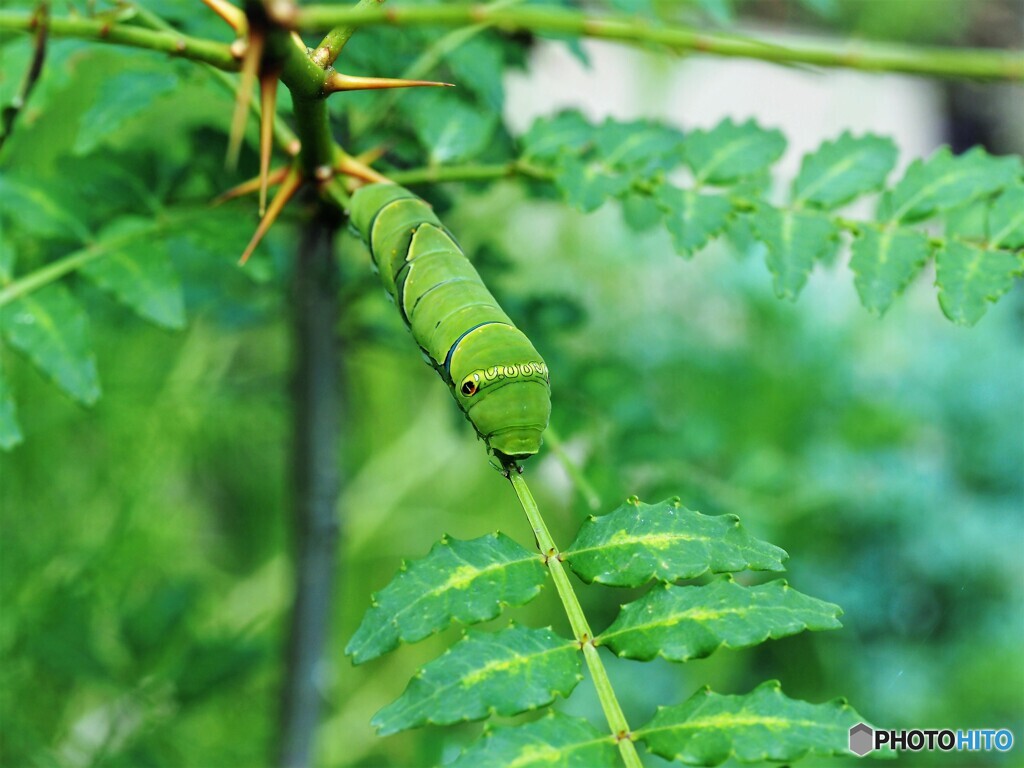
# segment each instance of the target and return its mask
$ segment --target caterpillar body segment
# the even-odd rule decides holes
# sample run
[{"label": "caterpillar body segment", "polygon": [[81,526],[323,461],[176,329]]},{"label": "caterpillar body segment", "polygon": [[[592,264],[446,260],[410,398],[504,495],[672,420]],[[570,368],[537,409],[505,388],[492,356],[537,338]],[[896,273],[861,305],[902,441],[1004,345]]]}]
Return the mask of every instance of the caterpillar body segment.
[{"label": "caterpillar body segment", "polygon": [[351,221],[367,244],[383,282],[424,355],[448,385],[460,407],[493,454],[510,459],[522,459],[537,453],[550,415],[549,369],[534,347],[500,307],[464,253],[423,200],[395,184],[373,184],[359,189],[352,198]]}]

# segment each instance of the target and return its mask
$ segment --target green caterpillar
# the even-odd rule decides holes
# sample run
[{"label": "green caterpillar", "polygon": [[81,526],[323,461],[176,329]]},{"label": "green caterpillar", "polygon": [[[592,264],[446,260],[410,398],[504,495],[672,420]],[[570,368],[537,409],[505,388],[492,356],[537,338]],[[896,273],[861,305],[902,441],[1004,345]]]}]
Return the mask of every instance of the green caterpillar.
[{"label": "green caterpillar", "polygon": [[453,396],[491,452],[500,458],[522,459],[538,453],[550,413],[550,389],[548,367],[529,340],[504,313],[463,252],[424,201],[407,190],[393,184],[373,184],[359,189],[353,196],[350,210],[351,220],[369,248],[386,290],[393,298],[420,349],[450,388]]}]

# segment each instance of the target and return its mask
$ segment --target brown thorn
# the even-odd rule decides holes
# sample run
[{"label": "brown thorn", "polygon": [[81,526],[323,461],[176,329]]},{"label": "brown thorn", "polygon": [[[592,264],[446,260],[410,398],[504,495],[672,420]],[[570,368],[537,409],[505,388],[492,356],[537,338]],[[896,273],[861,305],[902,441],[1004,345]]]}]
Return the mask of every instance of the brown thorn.
[{"label": "brown thorn", "polygon": [[237,165],[238,158],[245,129],[247,115],[253,87],[262,57],[265,39],[265,31],[252,28],[249,32],[249,41],[242,62],[241,75],[235,105],[235,109],[230,130],[228,150],[226,163],[229,169],[234,169]]},{"label": "brown thorn", "polygon": [[341,173],[370,183],[390,183],[390,179],[375,170],[357,159],[348,155],[342,155],[335,165],[336,170]]},{"label": "brown thorn", "polygon": [[385,155],[389,148],[387,145],[383,144],[379,146],[358,154],[353,158],[357,161],[368,166],[371,165]]},{"label": "brown thorn", "polygon": [[266,214],[260,222],[254,234],[239,261],[239,265],[244,265],[252,254],[255,249],[277,218],[287,203],[300,187],[303,181],[301,174],[297,168],[290,168],[280,188],[268,207]]},{"label": "brown thorn", "polygon": [[260,93],[261,103],[260,126],[260,168],[259,211],[261,218],[266,210],[266,204],[269,168],[272,150],[276,97],[278,82],[277,72],[270,72],[260,75]]},{"label": "brown thorn", "polygon": [[454,87],[454,84],[434,81],[366,77],[346,75],[339,72],[333,72],[327,79],[324,85],[324,93],[330,93],[344,91],[385,89],[411,87]]},{"label": "brown thorn", "polygon": [[236,6],[223,0],[203,0],[203,2],[221,18],[240,36],[245,34],[247,27],[247,20],[244,11]]},{"label": "brown thorn", "polygon": [[[261,178],[257,176],[233,187],[224,192],[212,201],[212,205],[216,206],[233,199],[259,191],[261,184]],[[288,166],[283,166],[269,172],[267,180],[269,186],[275,186],[281,183],[287,175],[289,169]]]}]

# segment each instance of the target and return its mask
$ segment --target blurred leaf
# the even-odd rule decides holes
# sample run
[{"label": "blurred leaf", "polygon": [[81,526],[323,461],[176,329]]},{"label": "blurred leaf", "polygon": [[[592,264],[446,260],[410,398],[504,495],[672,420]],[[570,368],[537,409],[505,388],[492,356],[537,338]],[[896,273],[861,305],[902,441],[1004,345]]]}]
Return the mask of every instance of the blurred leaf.
[{"label": "blurred leaf", "polygon": [[601,206],[607,199],[621,194],[631,187],[633,180],[627,175],[618,172],[599,161],[589,162],[573,156],[565,156],[556,174],[556,181],[569,203],[584,212],[592,212]]},{"label": "blurred leaf", "polygon": [[512,626],[497,633],[487,633],[470,630],[463,640],[421,669],[399,699],[385,707],[374,716],[372,723],[384,735],[427,724],[442,725],[483,718],[493,714],[508,716],[549,704],[558,695],[567,696],[581,679],[581,655],[578,643],[559,636],[550,630]]},{"label": "blurred leaf", "polygon": [[777,296],[795,300],[804,286],[815,261],[825,260],[838,244],[838,230],[830,218],[816,213],[792,210],[780,210],[762,204],[750,217],[756,236],[767,248],[767,265],[773,276],[774,289]]},{"label": "blurred leaf", "polygon": [[869,310],[879,315],[886,311],[896,296],[902,293],[930,256],[931,248],[927,238],[919,232],[891,227],[881,229],[871,226],[864,226],[861,233],[853,242],[850,266],[855,275],[855,284],[862,303]]},{"label": "blurred leaf", "polygon": [[840,0],[799,0],[797,1],[814,13],[826,19],[833,19],[838,16],[841,8]]},{"label": "blurred leaf", "polygon": [[701,248],[712,238],[724,231],[732,210],[732,204],[727,198],[720,196],[700,194],[691,189],[682,190],[667,184],[659,187],[656,194],[657,203],[664,213],[666,227],[671,237],[675,249],[678,254],[688,257]]},{"label": "blurred leaf", "polygon": [[1000,250],[988,250],[949,240],[936,254],[937,283],[939,287],[939,301],[945,315],[959,325],[973,326],[986,312],[990,304],[996,301],[1012,287],[1016,277],[1024,273],[1024,256]]},{"label": "blurred leaf", "polygon": [[880,221],[913,222],[929,218],[939,212],[995,192],[1019,179],[1022,172],[1022,159],[1016,156],[994,157],[978,146],[962,155],[954,156],[948,147],[944,147],[926,160],[916,160],[910,165],[902,179],[890,190],[883,195],[879,208],[878,217]]},{"label": "blurred leaf", "polygon": [[655,171],[672,169],[682,161],[683,134],[676,129],[653,121],[643,120],[624,122],[608,119],[597,128],[595,136],[595,150],[602,162],[611,167],[632,169],[638,174],[646,176]]},{"label": "blurred leaf", "polygon": [[544,717],[529,723],[487,729],[482,738],[465,750],[455,762],[448,764],[451,768],[552,768],[615,768],[620,765],[618,753],[613,737],[606,732],[602,732],[585,720],[549,710]]},{"label": "blurred leaf", "polygon": [[848,132],[844,132],[837,140],[823,143],[817,150],[804,156],[799,173],[793,184],[793,202],[798,205],[803,203],[829,210],[840,206],[866,193],[878,190],[883,186],[897,159],[897,149],[892,139],[871,135],[855,138]]},{"label": "blurred leaf", "polygon": [[84,242],[89,240],[91,236],[88,227],[80,220],[64,208],[39,184],[29,185],[4,174],[0,174],[0,197],[3,201],[0,213],[20,231],[36,236],[62,238]]},{"label": "blurred leaf", "polygon": [[686,162],[695,174],[698,184],[729,185],[747,177],[755,176],[780,158],[786,148],[786,140],[778,130],[761,128],[753,119],[738,125],[728,118],[710,130],[696,130],[687,135],[683,148]]},{"label": "blurred leaf", "polygon": [[95,360],[88,339],[88,320],[84,312],[63,285],[54,284],[20,298],[0,308],[0,328],[13,346],[23,352],[41,371],[52,379],[62,390],[81,403],[91,405],[100,397],[100,389]]},{"label": "blurred leaf", "polygon": [[562,112],[551,117],[537,119],[521,140],[524,159],[551,160],[564,153],[576,154],[582,152],[594,138],[596,128],[588,122],[579,111],[574,110]]},{"label": "blurred leaf", "polygon": [[1019,183],[1008,188],[994,201],[989,214],[989,243],[992,248],[1000,247],[1014,249],[1024,248],[1024,183]]},{"label": "blurred leaf", "polygon": [[657,203],[656,199],[650,195],[634,193],[626,193],[621,200],[623,216],[626,223],[631,229],[637,232],[643,232],[652,229],[661,222],[662,212]]},{"label": "blurred leaf", "polygon": [[837,618],[841,613],[839,606],[806,596],[789,587],[783,579],[758,586],[744,587],[727,577],[702,586],[657,585],[639,599],[624,606],[613,624],[597,637],[598,644],[610,647],[618,656],[647,661],[659,656],[671,661],[685,661],[708,656],[721,647],[738,649],[808,630],[834,629],[841,626]]},{"label": "blurred leaf", "polygon": [[228,686],[238,682],[258,668],[258,662],[264,654],[262,647],[240,636],[234,636],[202,641],[191,647],[182,661],[175,681],[178,699],[185,703],[191,703],[206,697],[223,693]]},{"label": "blurred leaf", "polygon": [[470,624],[495,618],[505,605],[524,605],[538,595],[547,575],[542,559],[503,534],[496,533],[469,541],[445,538],[433,546],[426,557],[405,565],[388,585],[378,593],[345,651],[357,665],[395,649],[400,642],[414,643],[454,623]]},{"label": "blurred leaf", "polygon": [[452,94],[452,89],[440,88],[408,93],[403,97],[402,107],[421,144],[428,153],[432,163],[440,163],[471,158],[486,148],[497,126],[497,118],[495,114],[481,109]]},{"label": "blurred leaf", "polygon": [[183,630],[182,621],[195,604],[199,594],[199,586],[189,582],[178,582],[160,585],[146,595],[145,599],[130,607],[121,616],[121,634],[127,644],[136,655],[142,655],[156,649],[166,646],[173,632]]},{"label": "blurred leaf", "polygon": [[179,84],[179,79],[173,71],[135,71],[128,69],[111,75],[103,80],[93,104],[83,115],[73,149],[74,154],[87,154],[99,146],[114,129],[121,127],[135,117],[145,112],[156,99],[175,90]]},{"label": "blurred leaf", "polygon": [[673,499],[650,505],[632,499],[607,515],[588,518],[583,524],[575,540],[564,553],[568,566],[585,581],[615,586],[637,587],[654,578],[664,581],[693,578],[710,571],[716,573],[749,570],[783,571],[782,562],[788,557],[784,550],[749,536],[735,515],[709,516],[686,509]]},{"label": "blurred leaf", "polygon": [[5,230],[0,227],[0,287],[10,282],[13,278],[16,261],[16,255],[14,245],[7,239]]},{"label": "blurred leaf", "polygon": [[696,5],[703,11],[716,23],[720,25],[730,25],[735,19],[735,11],[733,5],[733,0],[695,0]]},{"label": "blurred leaf", "polygon": [[453,72],[456,85],[466,87],[479,97],[488,108],[500,114],[504,104],[504,90],[502,81],[503,61],[500,41],[490,37],[479,35],[465,42],[444,56]]},{"label": "blurred leaf", "polygon": [[155,229],[153,222],[147,219],[124,217],[114,222],[102,231],[94,247],[103,248],[105,254],[85,264],[81,272],[138,314],[162,327],[174,330],[183,328],[185,324],[184,302],[179,278],[170,261],[165,240]]},{"label": "blurred leaf", "polygon": [[23,442],[23,436],[17,418],[17,413],[13,395],[3,371],[2,360],[0,358],[0,449],[9,450]]},{"label": "blurred leaf", "polygon": [[808,756],[849,756],[849,729],[863,720],[842,698],[818,706],[785,697],[777,681],[767,681],[747,695],[720,695],[703,688],[681,705],[659,708],[654,718],[633,733],[655,754],[687,765],[716,766],[733,757],[742,762],[778,761],[789,762]]}]

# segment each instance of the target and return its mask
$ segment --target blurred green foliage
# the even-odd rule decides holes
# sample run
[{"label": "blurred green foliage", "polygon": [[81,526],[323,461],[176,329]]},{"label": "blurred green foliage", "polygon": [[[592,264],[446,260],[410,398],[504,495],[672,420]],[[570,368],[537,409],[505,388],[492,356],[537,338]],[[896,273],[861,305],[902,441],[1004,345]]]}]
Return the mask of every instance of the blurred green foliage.
[{"label": "blurred green foliage", "polygon": [[[680,703],[705,682],[724,693],[745,692],[767,677],[781,679],[788,694],[814,703],[845,694],[867,718],[887,726],[1007,727],[1024,737],[1024,575],[1019,554],[1024,543],[1024,299],[1018,286],[971,331],[955,327],[935,312],[933,291],[921,279],[881,322],[860,310],[845,266],[815,271],[798,305],[776,300],[761,252],[734,253],[718,245],[691,263],[677,259],[665,232],[637,235],[609,208],[585,217],[558,204],[530,200],[509,182],[485,191],[458,185],[428,191],[505,307],[535,342],[552,369],[555,426],[608,510],[630,493],[652,500],[678,494],[689,507],[711,514],[737,513],[753,533],[786,548],[791,582],[845,609],[843,631],[785,639],[687,664],[607,662],[629,719],[647,720],[658,703]],[[244,203],[199,233],[181,224],[171,257],[183,280],[189,327],[178,334],[137,322],[127,309],[83,279],[71,277],[75,298],[87,309],[105,397],[87,410],[60,395],[7,345],[0,350],[4,375],[16,395],[25,443],[0,459],[0,764],[15,766],[248,766],[265,764],[274,739],[285,624],[291,597],[287,472],[289,439],[287,265],[293,230],[279,230],[244,274],[232,266],[256,217]],[[318,765],[421,766],[450,760],[481,730],[477,723],[378,738],[368,724],[373,713],[400,694],[404,681],[458,637],[456,629],[354,669],[342,653],[370,600],[406,557],[423,555],[444,531],[464,540],[500,529],[528,546],[532,535],[516,504],[432,370],[423,365],[356,239],[345,233],[337,247],[345,279],[345,427],[344,542],[330,648],[320,679],[327,710],[318,740]],[[148,55],[55,42],[53,62],[8,148],[11,176],[45,190],[94,232],[114,218],[203,203],[232,182],[221,170],[230,97],[193,66]],[[421,165],[434,137],[428,125],[409,130],[413,100],[396,102],[401,124],[383,116],[379,133],[360,133],[360,122],[385,95],[338,100],[339,131],[364,149],[385,135],[401,165]],[[542,455],[527,468],[557,542],[567,545],[588,509],[554,456]],[[501,106],[499,84],[482,78],[458,98],[473,112],[483,160],[509,157],[511,138],[491,114]],[[20,273],[71,252],[67,240],[26,226],[6,232]],[[509,617],[530,625],[568,629],[551,589]],[[397,33],[378,29],[355,37],[351,58],[372,72]],[[137,100],[98,98],[118,71],[129,93],[141,72],[176,83]],[[596,632],[613,621],[619,606],[603,587],[579,587]],[[585,682],[562,710],[602,722],[596,699]],[[26,58],[22,40],[2,45],[5,89]],[[525,41],[502,41],[488,52],[510,66],[523,62]],[[434,32],[394,42],[409,49],[379,64],[410,63]],[[1012,754],[978,755],[971,765],[1011,766]],[[869,17],[872,4],[838,3],[839,12]],[[921,755],[915,765],[953,765],[947,758]],[[472,68],[456,57],[448,65],[469,78]],[[250,149],[240,172],[256,166]]]}]

